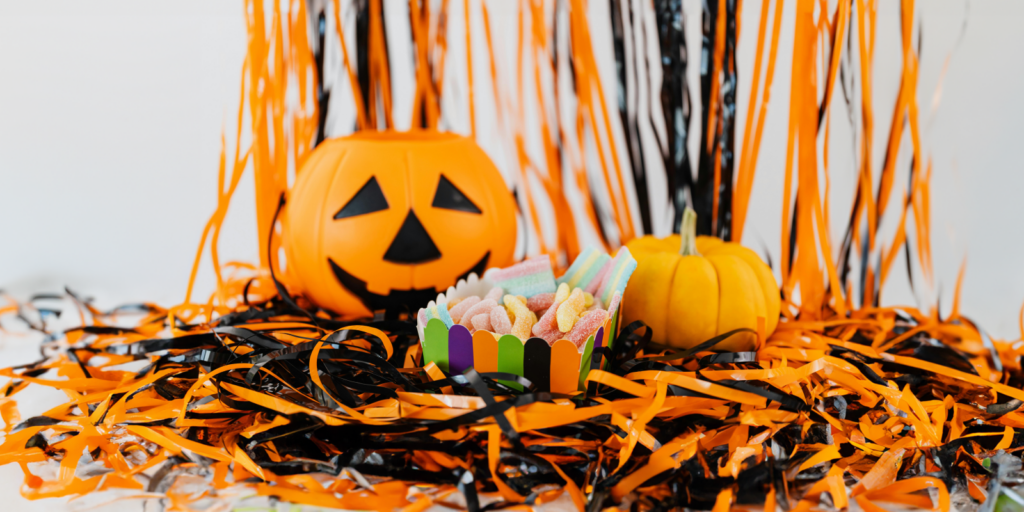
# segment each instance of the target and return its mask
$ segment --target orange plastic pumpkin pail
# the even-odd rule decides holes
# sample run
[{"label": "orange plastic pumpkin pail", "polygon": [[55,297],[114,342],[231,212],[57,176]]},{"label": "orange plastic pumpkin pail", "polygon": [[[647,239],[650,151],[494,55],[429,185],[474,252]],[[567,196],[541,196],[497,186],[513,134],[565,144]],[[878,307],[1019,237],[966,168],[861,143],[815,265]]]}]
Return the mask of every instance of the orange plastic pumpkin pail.
[{"label": "orange plastic pumpkin pail", "polygon": [[351,319],[370,316],[374,310],[408,307],[412,312],[472,272],[481,275],[487,267],[512,264],[516,237],[515,202],[496,166],[474,140],[455,134],[430,131],[392,132],[364,132],[323,142],[307,157],[287,198],[282,237],[286,258],[282,279],[288,287],[321,307]]}]

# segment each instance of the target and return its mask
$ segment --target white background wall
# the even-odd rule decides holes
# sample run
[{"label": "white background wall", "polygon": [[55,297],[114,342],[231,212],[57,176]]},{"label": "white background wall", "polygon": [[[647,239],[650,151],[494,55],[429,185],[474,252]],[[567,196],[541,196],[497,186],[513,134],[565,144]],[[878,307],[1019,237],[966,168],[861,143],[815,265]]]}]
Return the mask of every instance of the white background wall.
[{"label": "white background wall", "polygon": [[[0,287],[23,297],[33,292],[58,290],[66,284],[107,304],[144,299],[170,305],[182,299],[201,230],[215,204],[216,173],[222,127],[232,125],[245,42],[241,2],[230,0],[177,0],[171,3],[117,0],[26,2],[0,0]],[[1024,74],[1017,49],[1023,41],[1024,3],[1008,0],[972,1],[963,39],[956,45],[966,11],[964,0],[919,1],[924,45],[918,96],[921,103],[923,146],[934,162],[932,208],[936,279],[947,311],[961,257],[969,255],[963,310],[1000,338],[1018,338],[1017,313],[1024,298],[1024,274],[1017,265],[1024,241],[1019,235],[1024,206],[1017,198],[1024,186],[1015,139],[1022,133]],[[793,6],[787,4],[777,69],[745,243],[759,249],[763,243],[777,256],[788,106],[789,58],[792,51]],[[898,2],[881,1],[875,72],[876,156],[880,160],[900,73]],[[257,260],[251,181],[245,179],[233,203],[221,241],[222,259]],[[838,228],[847,214],[854,171],[850,153],[844,110],[833,112],[832,188],[834,225]],[[740,78],[739,127],[743,127],[760,2],[744,2],[739,58]],[[914,303],[903,274],[898,272],[885,292],[886,303]],[[950,63],[936,111],[931,107],[946,56]],[[200,274],[200,297],[212,288],[212,273]],[[698,16],[690,16],[690,37],[696,41]]]}]

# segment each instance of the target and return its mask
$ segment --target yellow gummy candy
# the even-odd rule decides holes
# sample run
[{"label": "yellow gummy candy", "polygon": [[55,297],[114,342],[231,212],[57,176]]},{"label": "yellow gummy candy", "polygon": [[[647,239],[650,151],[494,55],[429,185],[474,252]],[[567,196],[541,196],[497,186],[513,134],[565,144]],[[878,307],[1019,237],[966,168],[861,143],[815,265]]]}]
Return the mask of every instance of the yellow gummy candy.
[{"label": "yellow gummy candy", "polygon": [[585,308],[585,301],[583,289],[576,288],[565,301],[560,304],[556,313],[556,317],[559,331],[565,333],[570,331],[575,323],[580,314]]},{"label": "yellow gummy candy", "polygon": [[584,305],[588,308],[592,306],[594,301],[594,298],[592,294],[588,292],[584,292],[584,298],[585,300]]},{"label": "yellow gummy candy", "polygon": [[514,297],[521,302],[525,305],[526,305],[527,301],[526,297],[521,295],[518,295]]},{"label": "yellow gummy candy", "polygon": [[511,334],[524,341],[530,338],[533,326],[536,322],[536,318],[530,310],[526,307],[525,302],[521,302],[517,297],[510,295],[505,295],[503,300],[504,304],[510,315],[515,317]]},{"label": "yellow gummy candy", "polygon": [[569,296],[571,291],[567,283],[562,282],[557,288],[554,303],[558,304],[565,301]]}]

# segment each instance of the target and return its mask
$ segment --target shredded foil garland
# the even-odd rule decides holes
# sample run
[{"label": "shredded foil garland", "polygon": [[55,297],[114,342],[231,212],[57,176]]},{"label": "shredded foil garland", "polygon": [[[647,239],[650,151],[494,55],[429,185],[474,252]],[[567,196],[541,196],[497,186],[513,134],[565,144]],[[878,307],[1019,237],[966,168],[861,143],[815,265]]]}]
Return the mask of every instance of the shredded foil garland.
[{"label": "shredded foil garland", "polygon": [[[901,2],[904,68],[882,169],[873,172],[871,78],[877,0],[839,1],[832,13],[810,0],[798,0],[781,245],[783,316],[780,328],[752,352],[714,353],[715,339],[690,352],[655,346],[643,324],[626,325],[608,353],[598,355],[585,392],[559,396],[535,391],[527,380],[497,373],[450,375],[422,362],[414,326],[404,317],[347,325],[284,291],[269,270],[280,239],[261,239],[262,267],[219,263],[216,242],[228,205],[250,159],[255,173],[260,233],[272,233],[290,165],[296,167],[323,133],[330,90],[321,87],[326,22],[309,41],[305,1],[266,13],[261,2],[247,2],[248,56],[244,66],[237,141],[248,106],[254,145],[221,162],[217,209],[206,228],[218,288],[207,304],[191,303],[193,275],[185,303],[167,310],[149,303],[104,311],[68,292],[81,326],[64,330],[49,327],[48,296],[0,305],[0,328],[18,323],[44,337],[41,361],[0,371],[7,379],[0,402],[4,433],[0,464],[18,463],[25,474],[21,493],[29,499],[117,492],[120,498],[161,499],[171,510],[214,510],[245,492],[312,507],[419,512],[436,505],[472,510],[531,507],[562,501],[589,512],[615,507],[634,510],[762,508],[882,510],[888,504],[945,511],[1017,503],[1024,430],[1022,344],[992,340],[953,306],[950,314],[879,306],[881,291],[901,249],[930,280],[929,167],[922,173],[916,95],[918,52],[913,43],[914,2]],[[497,78],[487,5],[480,3],[495,98],[519,97],[518,109],[498,109],[499,123],[520,157],[517,181],[540,177],[543,194],[559,200],[562,176],[556,138],[576,149],[591,129],[601,159],[600,180],[589,181],[580,155],[570,150],[566,162],[582,193],[584,221],[604,237],[590,185],[608,188],[610,224],[625,241],[644,220],[633,221],[581,0],[560,2],[572,30],[549,42],[539,32],[521,41],[517,63],[571,43],[571,58],[537,59],[535,67],[573,76],[579,108],[569,121],[548,126],[548,116],[539,116],[548,171],[533,163],[524,149],[523,91]],[[757,95],[770,2],[763,2],[749,114],[732,184],[735,100],[733,56],[739,2],[721,0],[710,15],[704,44],[717,72],[705,77],[717,91],[703,126],[698,185],[689,181],[685,125],[667,122],[664,168],[673,175],[670,202],[685,204],[684,188],[700,185],[702,203],[716,213],[713,232],[742,237],[778,45],[782,2],[776,2],[763,89]],[[828,104],[840,75],[861,77],[857,195],[835,261],[828,231],[828,167]],[[392,125],[388,69],[376,1],[363,5],[354,40],[369,51],[349,55],[336,8],[315,13],[319,22],[333,16],[360,129]],[[447,40],[432,24],[445,16],[416,1],[409,4],[418,61],[413,125],[438,127]],[[666,74],[676,72],[662,92],[666,122],[692,115],[680,72],[687,64],[680,24],[658,34]],[[913,165],[896,235],[886,248],[879,241],[879,222],[896,193],[896,159],[905,125],[911,130]],[[536,232],[559,231],[551,248],[539,237],[542,252],[572,256],[578,249],[568,206],[557,202],[554,226],[540,226],[530,188],[522,186],[522,214]],[[63,392],[68,400],[38,416],[21,417],[18,396],[33,385]],[[520,4],[518,23],[545,19],[542,2]],[[682,19],[679,3],[658,1],[658,20]],[[850,261],[859,259],[859,300],[855,300]],[[288,89],[298,90],[299,108],[285,108]],[[823,168],[818,169],[818,141],[824,119]],[[840,77],[847,104],[858,99]],[[908,211],[913,216],[915,236],[906,233]],[[854,38],[861,72],[853,73]],[[474,106],[471,71],[468,108]]]},{"label": "shredded foil garland", "polygon": [[[0,463],[19,463],[26,473],[22,488],[25,497],[78,496],[109,489],[136,489],[142,497],[161,496],[179,509],[190,509],[197,496],[175,490],[197,476],[208,484],[205,499],[238,484],[258,494],[300,504],[347,509],[420,510],[464,496],[452,506],[474,510],[540,505],[566,494],[580,511],[627,505],[636,510],[665,510],[678,507],[718,510],[747,505],[800,510],[823,507],[845,508],[853,501],[866,511],[887,503],[948,511],[954,499],[968,504],[996,498],[1021,479],[1019,449],[1024,443],[1022,347],[987,340],[966,318],[937,319],[910,308],[866,309],[820,321],[787,321],[754,352],[718,353],[711,351],[727,334],[686,352],[654,346],[641,322],[625,327],[588,379],[588,391],[566,396],[536,392],[524,378],[501,374],[444,375],[435,365],[422,366],[414,324],[403,319],[344,325],[321,314],[305,315],[275,296],[269,277],[228,278],[240,305],[211,322],[193,321],[204,313],[145,305],[103,312],[72,296],[88,325],[50,335],[41,361],[0,371],[8,379],[0,406],[5,425]],[[30,386],[47,386],[67,393],[68,401],[36,417],[21,418],[16,395]],[[30,303],[3,308],[6,317],[24,318]],[[118,323],[133,310],[137,319],[131,327]],[[45,478],[36,463],[58,465]],[[516,381],[525,388],[520,392],[498,381]],[[136,371],[122,368],[135,362],[145,365]]]}]

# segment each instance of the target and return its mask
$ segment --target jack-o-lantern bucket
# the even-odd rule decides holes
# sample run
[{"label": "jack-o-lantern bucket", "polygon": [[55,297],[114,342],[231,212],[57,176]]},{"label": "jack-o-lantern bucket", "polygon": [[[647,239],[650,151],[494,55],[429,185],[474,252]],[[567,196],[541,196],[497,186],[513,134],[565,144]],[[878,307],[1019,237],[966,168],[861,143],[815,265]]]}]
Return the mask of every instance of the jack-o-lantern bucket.
[{"label": "jack-o-lantern bucket", "polygon": [[412,312],[470,273],[482,274],[486,267],[509,265],[512,261],[516,235],[515,202],[495,165],[472,139],[449,133],[429,131],[393,132],[365,132],[324,142],[307,158],[289,195],[283,219],[283,245],[286,256],[284,282],[321,307],[351,319],[370,316],[376,310],[408,307]]}]

